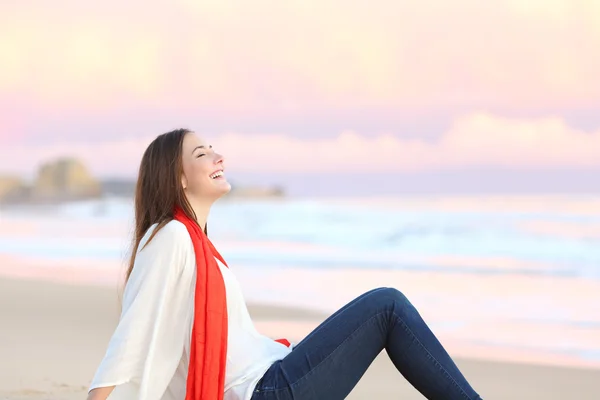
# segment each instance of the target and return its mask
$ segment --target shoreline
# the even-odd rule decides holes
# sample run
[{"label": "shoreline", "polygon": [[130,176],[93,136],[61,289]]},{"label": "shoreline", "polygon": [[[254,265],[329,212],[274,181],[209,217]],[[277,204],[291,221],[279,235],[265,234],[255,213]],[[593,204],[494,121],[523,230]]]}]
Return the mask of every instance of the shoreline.
[{"label": "shoreline", "polygon": [[[39,280],[0,277],[0,314],[4,326],[0,333],[0,353],[5,355],[0,361],[0,399],[23,400],[71,400],[84,398],[88,385],[101,358],[118,318],[118,290],[104,287],[55,283]],[[490,361],[455,357],[456,362],[475,389],[486,399],[565,399],[573,396],[573,388],[577,388],[577,399],[591,399],[597,395],[597,383],[600,378],[600,369],[573,368]],[[424,398],[399,375],[383,351],[348,398],[356,400],[383,398],[421,399]],[[323,313],[288,307],[250,303],[248,308],[260,331],[272,337],[286,337],[297,342],[303,334],[299,329],[286,332],[285,326],[315,326],[326,317]]]},{"label": "shoreline", "polygon": [[[266,269],[238,266],[235,271],[244,289],[248,304],[259,305],[263,308],[273,307],[274,299],[278,299],[277,312],[272,312],[256,321],[257,329],[268,331],[275,330],[299,340],[316,327],[316,323],[297,316],[306,314],[317,316],[316,320],[322,320],[355,296],[371,288],[390,285],[401,288],[414,301],[422,315],[436,334],[455,356],[467,359],[534,365],[600,369],[600,360],[596,351],[600,339],[600,328],[574,325],[560,326],[549,322],[545,323],[489,318],[481,309],[472,315],[463,312],[445,301],[440,303],[441,298],[452,300],[458,291],[464,294],[471,286],[493,290],[500,297],[505,290],[525,290],[532,294],[534,280],[526,277],[501,279],[485,277],[465,281],[462,276],[392,271],[372,271],[342,270]],[[123,265],[104,261],[76,260],[46,260],[17,258],[0,254],[0,280],[26,281],[35,284],[62,285],[108,291],[119,301],[122,291]],[[595,292],[598,285],[583,283],[572,296],[585,297]],[[293,286],[278,287],[277,282],[300,282],[302,289],[302,297]],[[594,317],[578,312],[575,317],[592,321]],[[568,338],[574,347],[555,346]],[[475,300],[477,295],[469,295]]]}]

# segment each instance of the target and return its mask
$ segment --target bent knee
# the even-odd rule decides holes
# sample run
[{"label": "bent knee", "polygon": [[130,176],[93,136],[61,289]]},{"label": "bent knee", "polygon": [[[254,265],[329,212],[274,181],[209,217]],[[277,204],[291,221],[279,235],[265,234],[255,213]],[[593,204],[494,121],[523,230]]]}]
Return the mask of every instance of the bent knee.
[{"label": "bent knee", "polygon": [[379,299],[384,300],[400,301],[404,302],[408,300],[404,294],[399,290],[395,288],[391,287],[382,287],[375,290],[374,293],[375,297]]}]

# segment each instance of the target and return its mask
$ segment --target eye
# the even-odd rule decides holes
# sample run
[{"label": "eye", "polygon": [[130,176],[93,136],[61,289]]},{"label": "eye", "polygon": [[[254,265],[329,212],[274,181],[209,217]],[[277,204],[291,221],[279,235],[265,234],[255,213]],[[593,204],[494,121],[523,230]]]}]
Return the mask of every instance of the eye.
[{"label": "eye", "polygon": [[199,158],[206,155],[207,154],[201,153],[197,155],[196,158]]}]

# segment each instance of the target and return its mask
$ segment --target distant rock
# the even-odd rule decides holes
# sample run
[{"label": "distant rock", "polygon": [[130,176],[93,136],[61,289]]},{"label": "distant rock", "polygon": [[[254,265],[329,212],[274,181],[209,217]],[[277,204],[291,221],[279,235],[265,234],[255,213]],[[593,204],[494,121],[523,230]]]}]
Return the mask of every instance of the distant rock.
[{"label": "distant rock", "polygon": [[136,185],[136,181],[131,179],[108,179],[101,182],[102,186],[102,190],[103,194],[107,196],[126,197],[133,197],[135,193]]},{"label": "distant rock", "polygon": [[262,198],[283,197],[285,196],[285,192],[283,188],[276,186],[271,187],[253,186],[245,186],[239,187],[235,185],[232,185],[232,189],[229,195],[230,197],[241,198]]},{"label": "distant rock", "polygon": [[[101,181],[92,176],[86,167],[80,160],[72,158],[60,158],[41,165],[32,184],[27,184],[20,178],[8,176],[0,178],[0,204],[14,205],[25,204],[52,204],[67,201],[90,199],[108,196],[129,197],[134,197],[136,183],[135,179],[112,179]],[[283,188],[276,186],[240,186],[232,183],[232,189],[228,197],[236,199],[243,198],[277,198],[286,196]]]},{"label": "distant rock", "polygon": [[76,159],[70,158],[62,158],[43,164],[38,170],[37,176],[32,185],[28,186],[21,182],[16,183],[6,180],[3,185],[11,190],[0,191],[0,200],[5,203],[49,203],[101,197],[102,193],[100,182],[91,175],[83,163]]},{"label": "distant rock", "polygon": [[21,196],[28,188],[23,180],[17,177],[11,176],[0,176],[0,200],[15,197]]},{"label": "distant rock", "polygon": [[37,178],[32,188],[32,198],[38,200],[65,200],[100,197],[102,193],[100,182],[92,176],[82,162],[76,159],[70,158],[62,158],[55,161],[43,164],[38,171]]},{"label": "distant rock", "polygon": [[[268,187],[266,186],[239,186],[235,184],[232,184],[232,189],[227,197],[240,198],[254,198],[277,197],[281,197],[285,196],[285,192],[281,187],[275,186]],[[133,197],[135,193],[136,180],[118,179],[112,179],[101,181],[103,194],[107,196]]]}]

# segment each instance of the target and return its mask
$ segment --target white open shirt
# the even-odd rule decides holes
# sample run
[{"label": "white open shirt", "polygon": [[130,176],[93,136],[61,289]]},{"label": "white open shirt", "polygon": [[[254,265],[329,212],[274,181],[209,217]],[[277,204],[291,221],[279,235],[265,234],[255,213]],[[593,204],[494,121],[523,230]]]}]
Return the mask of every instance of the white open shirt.
[{"label": "white open shirt", "polygon": [[[181,400],[185,399],[188,366],[190,354],[190,341],[193,318],[196,271],[195,255],[192,242],[186,227],[178,221],[174,220],[166,224],[145,248],[141,249],[156,226],[152,226],[142,239],[133,270],[124,291],[123,306],[119,322],[110,340],[106,353],[97,370],[90,388],[116,386],[110,396],[109,400]],[[290,353],[291,349],[258,332],[249,315],[240,285],[232,271],[217,260],[224,280],[227,296],[228,326],[228,343],[224,400],[249,400],[257,383],[270,366]]]}]

